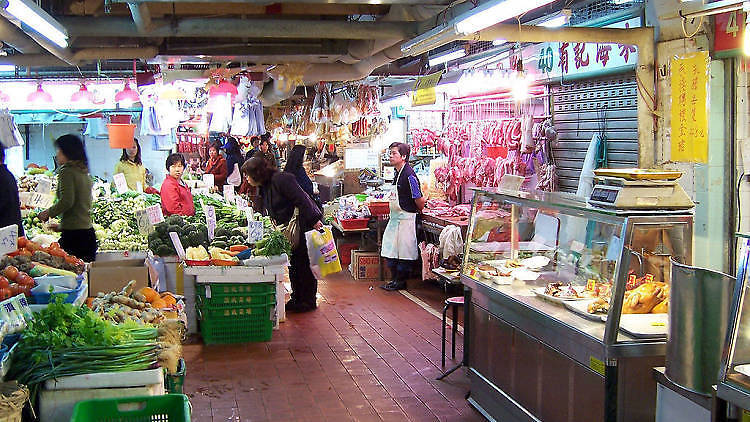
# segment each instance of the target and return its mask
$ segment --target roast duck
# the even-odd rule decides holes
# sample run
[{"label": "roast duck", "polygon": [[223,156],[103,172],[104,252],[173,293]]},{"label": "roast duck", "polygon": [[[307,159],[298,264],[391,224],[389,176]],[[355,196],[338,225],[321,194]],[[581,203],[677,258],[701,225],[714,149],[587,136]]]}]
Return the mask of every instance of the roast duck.
[{"label": "roast duck", "polygon": [[[647,282],[630,291],[626,291],[623,304],[623,314],[644,314],[653,312],[658,314],[658,311],[654,311],[657,305],[661,307],[661,303],[668,301],[669,289],[666,283],[658,282]],[[662,308],[667,308],[669,304],[665,304]]]}]

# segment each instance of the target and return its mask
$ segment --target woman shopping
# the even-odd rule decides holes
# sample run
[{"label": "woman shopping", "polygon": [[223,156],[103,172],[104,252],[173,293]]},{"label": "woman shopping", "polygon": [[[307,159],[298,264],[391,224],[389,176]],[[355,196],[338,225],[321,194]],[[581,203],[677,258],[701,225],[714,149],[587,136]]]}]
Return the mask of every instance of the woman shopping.
[{"label": "woman shopping", "polygon": [[115,166],[114,174],[123,173],[129,189],[133,191],[136,191],[140,182],[141,191],[146,188],[146,170],[142,163],[141,154],[141,148],[137,139],[134,139],[134,145],[130,148],[124,148],[120,160]]},{"label": "woman shopping", "polygon": [[302,190],[306,192],[319,208],[322,208],[318,196],[314,193],[313,184],[308,175],[303,165],[306,151],[306,147],[303,145],[295,145],[289,154],[287,162],[284,171],[293,174]]},{"label": "woman shopping", "polygon": [[162,184],[160,193],[163,211],[166,216],[175,214],[186,216],[191,216],[195,214],[195,210],[193,201],[193,197],[189,187],[182,180],[182,176],[185,169],[185,159],[181,154],[173,153],[168,156],[166,162],[167,176]]},{"label": "woman shopping", "polygon": [[68,253],[88,262],[94,261],[96,257],[97,243],[95,232],[93,228],[90,213],[92,201],[92,181],[88,171],[88,161],[83,142],[80,137],[70,134],[59,137],[54,143],[56,150],[56,161],[59,166],[58,171],[58,184],[56,192],[57,200],[53,206],[41,212],[37,217],[45,223],[49,218],[60,217],[60,224],[55,229],[61,230],[60,247]]},{"label": "woman shopping", "polygon": [[220,153],[220,148],[218,144],[213,143],[208,147],[209,158],[205,165],[204,174],[214,174],[214,187],[221,190],[226,181],[228,175],[227,170],[227,163]]},{"label": "woman shopping", "polygon": [[223,148],[226,154],[226,164],[228,176],[227,175],[226,183],[234,186],[240,186],[242,182],[241,172],[240,170],[245,160],[243,156],[238,141],[233,137],[229,137]]},{"label": "woman shopping", "polygon": [[301,238],[298,246],[293,249],[290,259],[290,279],[292,288],[291,299],[286,305],[286,310],[290,312],[306,312],[316,309],[317,281],[311,270],[304,233],[313,229],[320,229],[323,225],[321,221],[322,214],[313,201],[299,186],[294,175],[276,170],[271,163],[261,157],[254,157],[246,162],[242,168],[243,174],[250,185],[257,187],[262,187],[262,206],[271,218],[278,224],[288,224],[293,218],[297,210]]}]

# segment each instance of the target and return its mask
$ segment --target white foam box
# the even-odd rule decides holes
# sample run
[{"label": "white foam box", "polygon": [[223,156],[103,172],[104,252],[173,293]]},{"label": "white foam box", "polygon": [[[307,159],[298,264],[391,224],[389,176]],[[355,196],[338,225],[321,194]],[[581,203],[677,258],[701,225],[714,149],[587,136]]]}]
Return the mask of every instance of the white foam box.
[{"label": "white foam box", "polygon": [[161,367],[153,370],[113,373],[103,373],[61,378],[56,381],[48,381],[44,387],[52,386],[59,389],[45,389],[41,391],[39,396],[40,422],[53,422],[70,420],[75,406],[80,401],[95,399],[112,398],[120,398],[138,396],[153,396],[165,394],[163,372]]}]

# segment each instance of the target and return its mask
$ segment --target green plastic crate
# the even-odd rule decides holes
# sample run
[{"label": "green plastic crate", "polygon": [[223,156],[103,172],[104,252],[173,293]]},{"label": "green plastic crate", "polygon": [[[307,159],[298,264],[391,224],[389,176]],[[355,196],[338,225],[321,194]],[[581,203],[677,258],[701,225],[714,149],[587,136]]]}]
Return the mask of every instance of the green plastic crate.
[{"label": "green plastic crate", "polygon": [[275,283],[267,282],[269,283],[212,283],[204,284],[202,283],[196,284],[196,294],[205,297],[207,286],[210,286],[212,297],[217,296],[227,296],[265,294],[275,293]]},{"label": "green plastic crate", "polygon": [[167,394],[169,395],[89,400],[77,402],[70,422],[187,422],[191,421],[190,412],[190,404],[187,396],[180,394]]},{"label": "green plastic crate", "polygon": [[273,322],[269,317],[252,316],[239,318],[211,318],[200,320],[200,329],[204,344],[225,344],[251,342],[261,342],[270,341],[272,337],[273,327]]},{"label": "green plastic crate", "polygon": [[246,305],[230,307],[205,305],[201,306],[197,306],[198,312],[199,319],[224,319],[231,320],[248,317],[251,318],[271,319],[275,309],[275,302],[271,304]]},{"label": "green plastic crate", "polygon": [[175,374],[168,374],[165,369],[165,388],[168,393],[182,394],[183,390],[184,379],[186,372],[186,365],[184,359],[180,358],[178,362],[177,373]]},{"label": "green plastic crate", "polygon": [[275,304],[276,300],[276,295],[274,291],[270,293],[255,293],[247,294],[225,295],[213,295],[209,298],[199,294],[196,297],[197,306],[223,307],[234,307],[250,305],[268,305]]}]

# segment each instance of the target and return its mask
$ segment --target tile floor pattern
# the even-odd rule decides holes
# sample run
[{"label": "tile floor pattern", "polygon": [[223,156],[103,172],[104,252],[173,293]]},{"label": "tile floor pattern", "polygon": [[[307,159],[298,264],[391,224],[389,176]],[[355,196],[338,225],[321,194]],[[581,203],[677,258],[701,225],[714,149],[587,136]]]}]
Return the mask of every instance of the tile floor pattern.
[{"label": "tile floor pattern", "polygon": [[[278,421],[479,421],[485,420],[465,400],[468,382],[464,371],[459,370],[443,381],[434,380],[440,373],[440,320],[397,292],[386,292],[377,288],[379,283],[356,282],[347,276],[319,283],[319,309],[311,313],[291,315],[274,334],[271,342],[208,346],[193,344],[184,347],[187,370],[183,392],[190,397],[193,408],[192,420],[197,422]],[[457,359],[463,355],[459,344]]]}]

